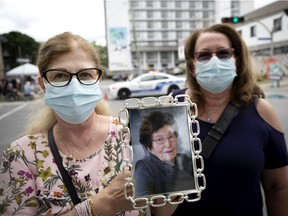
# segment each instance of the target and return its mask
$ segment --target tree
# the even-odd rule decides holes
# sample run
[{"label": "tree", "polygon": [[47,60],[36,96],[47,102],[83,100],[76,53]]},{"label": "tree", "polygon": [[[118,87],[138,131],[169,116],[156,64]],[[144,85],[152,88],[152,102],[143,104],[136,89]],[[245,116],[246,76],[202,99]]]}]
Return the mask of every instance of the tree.
[{"label": "tree", "polygon": [[101,65],[103,70],[106,71],[106,70],[108,66],[108,59],[107,48],[106,46],[102,46],[98,45],[94,42],[92,43],[93,45],[96,49],[99,54],[100,60]]},{"label": "tree", "polygon": [[11,32],[0,35],[2,39],[2,48],[4,63],[5,69],[6,71],[10,69],[20,65],[17,61],[18,58],[28,58],[31,63],[35,63],[40,43],[36,42],[34,39],[27,35],[16,31],[11,31]]}]

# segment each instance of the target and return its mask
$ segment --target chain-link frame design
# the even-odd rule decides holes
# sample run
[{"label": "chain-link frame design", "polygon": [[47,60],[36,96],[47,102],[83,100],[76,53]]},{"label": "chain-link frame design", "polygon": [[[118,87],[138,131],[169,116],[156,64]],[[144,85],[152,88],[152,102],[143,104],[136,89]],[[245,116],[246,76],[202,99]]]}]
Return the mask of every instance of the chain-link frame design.
[{"label": "chain-link frame design", "polygon": [[[193,168],[195,179],[195,188],[184,192],[178,192],[170,193],[167,195],[156,195],[148,198],[144,197],[135,198],[135,189],[133,181],[133,177],[124,174],[125,182],[124,189],[125,187],[125,197],[131,201],[134,209],[140,209],[147,208],[149,205],[153,207],[160,207],[166,205],[167,203],[174,204],[179,204],[184,201],[193,202],[200,200],[202,191],[206,188],[206,179],[204,174],[202,173],[204,169],[204,159],[200,154],[202,150],[202,143],[198,136],[200,132],[200,128],[198,120],[196,118],[198,115],[198,109],[196,104],[191,101],[189,95],[183,94],[182,95],[178,95],[174,98],[171,96],[162,96],[158,98],[154,97],[146,97],[141,99],[134,98],[125,100],[124,108],[119,111],[118,118],[123,127],[120,131],[120,140],[122,151],[122,156],[124,165],[123,167],[123,171],[128,169],[132,170],[132,158],[133,153],[132,146],[130,146],[130,135],[131,137],[129,126],[129,109],[139,109],[155,107],[164,107],[184,105],[187,107],[188,115],[189,135],[192,152]],[[184,102],[179,102],[178,98],[184,98]],[[194,132],[192,125],[195,125],[196,130]]]}]

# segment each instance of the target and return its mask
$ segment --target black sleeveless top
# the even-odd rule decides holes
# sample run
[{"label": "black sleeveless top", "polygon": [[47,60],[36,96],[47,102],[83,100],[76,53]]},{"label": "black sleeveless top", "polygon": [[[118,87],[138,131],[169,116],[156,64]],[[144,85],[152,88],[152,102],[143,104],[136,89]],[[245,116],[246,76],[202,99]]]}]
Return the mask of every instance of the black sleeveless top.
[{"label": "black sleeveless top", "polygon": [[[278,131],[268,124],[258,113],[255,102],[246,106],[240,107],[238,115],[234,118],[209,159],[204,161],[204,169],[203,173],[205,174],[207,187],[202,193],[200,200],[195,202],[188,202],[184,201],[173,214],[181,216],[185,215],[202,216],[206,215],[237,216],[263,216],[262,210],[263,204],[260,183],[262,173],[264,169],[275,169],[288,165],[288,159],[284,133]],[[203,141],[213,124],[198,119],[200,126],[200,134],[198,137]],[[186,89],[174,91],[173,96],[185,93]]]}]

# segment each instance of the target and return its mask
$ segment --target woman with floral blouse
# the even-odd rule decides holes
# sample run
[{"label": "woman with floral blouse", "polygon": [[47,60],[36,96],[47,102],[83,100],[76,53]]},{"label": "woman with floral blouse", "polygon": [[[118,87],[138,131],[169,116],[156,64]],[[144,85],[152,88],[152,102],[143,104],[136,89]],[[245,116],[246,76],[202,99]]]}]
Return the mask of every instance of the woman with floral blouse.
[{"label": "woman with floral blouse", "polygon": [[[51,38],[40,47],[37,62],[40,74],[37,80],[45,93],[45,108],[38,109],[34,119],[30,122],[28,134],[12,142],[9,148],[4,151],[0,172],[0,215],[102,215],[150,215],[149,209],[134,210],[131,201],[125,198],[124,184],[125,180],[122,172],[123,162],[121,151],[120,135],[122,126],[117,119],[107,115],[108,110],[103,101],[99,83],[102,73],[97,52],[92,45],[81,37],[68,32],[64,32]],[[72,201],[51,151],[48,139],[48,131],[52,132],[58,151],[62,158],[63,167],[67,170],[81,202],[74,206]],[[130,171],[125,171],[125,176],[130,175]]]}]

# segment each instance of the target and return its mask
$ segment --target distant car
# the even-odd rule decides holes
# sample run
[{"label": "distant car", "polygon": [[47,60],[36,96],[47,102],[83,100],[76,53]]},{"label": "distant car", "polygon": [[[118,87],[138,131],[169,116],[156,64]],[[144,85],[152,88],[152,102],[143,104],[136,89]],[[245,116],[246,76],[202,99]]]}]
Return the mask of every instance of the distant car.
[{"label": "distant car", "polygon": [[122,82],[118,82],[111,84],[108,88],[108,97],[112,99],[117,99],[115,98],[123,99],[127,99],[131,97],[155,96],[166,95],[170,93],[174,90],[184,88],[185,84],[186,78],[182,77],[178,77],[173,75],[168,74],[159,72],[147,72],[149,73],[142,74],[133,79],[129,81]]}]

